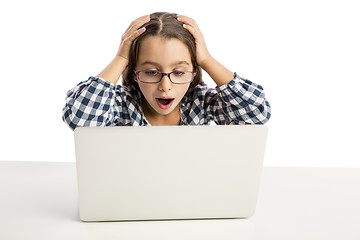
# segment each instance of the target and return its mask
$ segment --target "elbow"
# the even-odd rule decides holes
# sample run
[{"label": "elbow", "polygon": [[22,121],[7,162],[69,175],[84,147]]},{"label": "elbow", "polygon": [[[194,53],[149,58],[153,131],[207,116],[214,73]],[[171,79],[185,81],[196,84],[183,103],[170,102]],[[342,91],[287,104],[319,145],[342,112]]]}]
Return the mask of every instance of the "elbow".
[{"label": "elbow", "polygon": [[68,109],[64,108],[63,111],[62,118],[63,122],[65,122],[70,128],[70,129],[74,131],[77,126],[78,128],[78,125],[74,123],[74,117],[70,109]]},{"label": "elbow", "polygon": [[263,104],[258,107],[258,111],[259,113],[257,119],[258,117],[258,122],[254,123],[257,124],[263,124],[267,123],[270,120],[271,116],[271,107],[269,103],[265,99],[264,104]]},{"label": "elbow", "polygon": [[261,104],[256,107],[255,106],[251,106],[248,112],[248,113],[243,120],[245,123],[246,124],[252,124],[261,125],[266,123],[270,120],[271,116],[271,109],[270,105],[267,101],[263,101],[265,102]]},{"label": "elbow", "polygon": [[232,110],[227,112],[229,117],[229,119],[232,119],[229,124],[239,124],[252,125],[256,124],[257,125],[261,125],[266,123],[270,120],[271,116],[271,108],[270,104],[266,101],[263,102],[263,103],[257,106],[252,105],[248,105],[247,107],[235,111],[231,109]]},{"label": "elbow", "polygon": [[101,127],[108,126],[112,125],[114,121],[114,117],[112,113],[110,112],[104,112],[100,115],[96,115],[88,113],[86,113],[83,111],[79,110],[75,111],[75,112],[70,109],[65,107],[63,110],[63,114],[62,118],[65,123],[73,130],[74,130],[78,127]]}]

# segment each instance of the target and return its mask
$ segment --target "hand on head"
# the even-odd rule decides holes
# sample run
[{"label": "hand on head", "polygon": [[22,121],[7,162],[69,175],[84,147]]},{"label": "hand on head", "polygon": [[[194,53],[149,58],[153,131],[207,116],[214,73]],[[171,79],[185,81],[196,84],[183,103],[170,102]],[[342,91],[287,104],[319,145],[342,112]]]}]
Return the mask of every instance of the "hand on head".
[{"label": "hand on head", "polygon": [[127,60],[128,62],[129,56],[130,46],[135,39],[144,32],[146,31],[145,27],[138,29],[140,27],[146,23],[150,21],[150,15],[145,15],[133,21],[122,36],[120,45],[118,51],[117,56],[119,56]]},{"label": "hand on head", "polygon": [[[191,18],[184,15],[177,15],[177,20],[183,23],[183,27],[189,31],[195,39],[196,47],[196,57],[197,63],[202,67],[207,60],[207,59],[212,58],[207,48],[204,37],[201,31],[196,23],[194,19]],[[120,45],[118,51],[117,55],[127,60],[129,59],[129,55],[130,47],[133,41],[139,36],[146,31],[146,27],[140,28],[140,27],[151,20],[150,15],[145,15],[133,21],[122,36]]]},{"label": "hand on head", "polygon": [[176,15],[178,16],[177,20],[184,23],[183,26],[186,29],[192,34],[195,39],[196,47],[196,59],[198,64],[202,67],[204,64],[211,56],[206,46],[205,40],[203,35],[195,21],[191,18],[183,15]]}]

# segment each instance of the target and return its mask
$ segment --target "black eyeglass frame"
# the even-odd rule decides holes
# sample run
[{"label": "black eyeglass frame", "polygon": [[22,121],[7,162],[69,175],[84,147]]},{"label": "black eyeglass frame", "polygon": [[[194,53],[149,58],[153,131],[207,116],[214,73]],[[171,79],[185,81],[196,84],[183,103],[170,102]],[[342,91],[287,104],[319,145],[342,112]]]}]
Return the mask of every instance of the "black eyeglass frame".
[{"label": "black eyeglass frame", "polygon": [[[191,83],[194,79],[195,75],[196,77],[196,72],[190,71],[174,71],[169,73],[165,73],[158,71],[154,71],[152,72],[157,72],[161,74],[161,77],[159,81],[155,82],[145,82],[140,79],[139,74],[142,72],[148,72],[151,70],[142,70],[138,71],[134,70],[134,74],[135,73],[137,78],[136,79],[135,81],[139,81],[144,83],[153,84],[161,82],[164,76],[167,76],[172,83],[175,84],[184,84]],[[171,74],[175,72],[188,72],[192,73],[192,79],[190,81],[183,83],[177,83],[172,81],[170,75]]]}]

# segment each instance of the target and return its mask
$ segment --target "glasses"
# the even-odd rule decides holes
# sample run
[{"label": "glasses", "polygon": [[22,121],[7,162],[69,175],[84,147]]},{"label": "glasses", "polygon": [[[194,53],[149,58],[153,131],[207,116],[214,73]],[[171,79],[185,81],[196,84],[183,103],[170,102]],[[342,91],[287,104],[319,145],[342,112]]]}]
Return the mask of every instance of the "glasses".
[{"label": "glasses", "polygon": [[149,70],[143,70],[141,71],[134,71],[136,75],[138,80],[144,83],[159,83],[165,75],[169,78],[172,83],[177,84],[186,84],[192,82],[195,76],[196,76],[196,72],[186,71],[175,71],[168,73],[164,73],[159,71]]}]

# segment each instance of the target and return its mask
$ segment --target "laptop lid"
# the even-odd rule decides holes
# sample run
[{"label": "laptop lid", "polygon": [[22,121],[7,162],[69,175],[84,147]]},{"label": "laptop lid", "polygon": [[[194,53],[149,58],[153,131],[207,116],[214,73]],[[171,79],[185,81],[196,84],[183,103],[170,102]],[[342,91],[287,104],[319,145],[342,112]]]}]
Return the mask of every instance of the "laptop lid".
[{"label": "laptop lid", "polygon": [[82,127],[74,130],[76,161],[78,182],[80,218],[84,221],[110,221],[133,220],[178,219],[231,218],[247,218],[253,215],[255,210],[267,136],[267,127],[263,125],[207,125],[203,126],[164,126],[134,127],[130,126],[112,127]]}]

